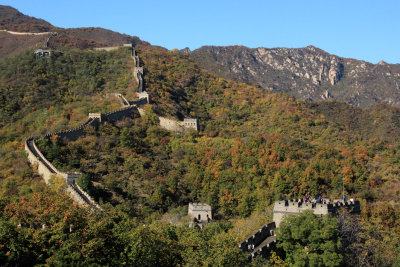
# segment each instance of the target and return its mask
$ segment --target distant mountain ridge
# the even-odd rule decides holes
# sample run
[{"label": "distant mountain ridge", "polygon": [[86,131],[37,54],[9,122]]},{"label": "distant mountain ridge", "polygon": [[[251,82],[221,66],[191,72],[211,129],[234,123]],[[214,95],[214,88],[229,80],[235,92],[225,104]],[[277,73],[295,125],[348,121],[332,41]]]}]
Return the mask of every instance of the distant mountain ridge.
[{"label": "distant mountain ridge", "polygon": [[0,5],[0,27],[2,28],[7,27],[11,30],[16,28],[16,25],[28,24],[33,25],[40,25],[49,29],[54,27],[49,23],[44,20],[25,15],[20,12],[16,9],[10,6],[8,6]]},{"label": "distant mountain ridge", "polygon": [[[383,103],[400,107],[400,64],[388,64],[382,61],[377,64],[373,64],[359,60],[344,58],[330,54],[313,46],[293,49],[287,48],[276,48],[270,49],[261,47],[253,49],[242,46],[227,46],[223,47],[211,46],[205,46],[191,52],[185,49],[181,53],[188,53],[192,59],[202,67],[221,77],[258,86],[268,91],[288,93],[301,100],[316,101],[322,101],[332,99],[359,107],[370,107],[379,103]],[[79,28],[65,29],[56,27],[43,20],[22,14],[14,8],[0,5],[0,30],[5,30],[19,32],[57,32],[58,36],[51,38],[49,44],[50,48],[59,49],[66,47],[74,47],[83,49],[107,46],[117,46],[126,43],[146,46],[150,44],[135,37],[101,28]],[[0,58],[11,55],[31,47],[44,47],[49,35],[15,35],[8,32],[0,31]]]},{"label": "distant mountain ridge", "polygon": [[[23,14],[16,9],[9,6],[0,5],[0,30],[5,30],[17,32],[30,32],[34,33],[45,32],[57,32],[59,36],[52,37],[49,43],[51,48],[71,47],[84,48],[121,45],[125,43],[132,43],[135,45],[149,45],[149,43],[142,41],[137,37],[128,35],[97,27],[65,29],[53,26],[47,21],[29,16]],[[48,36],[21,35],[17,35],[2,31],[0,34],[0,58],[26,49],[30,47],[41,47],[45,45]]]},{"label": "distant mountain ridge", "polygon": [[400,64],[388,64],[382,61],[377,64],[373,64],[358,60],[338,57],[313,46],[293,49],[285,48],[276,48],[270,49],[261,47],[253,49],[241,46],[204,46],[190,53],[191,57],[201,66],[218,75],[231,80],[257,85],[269,91],[288,93],[301,100],[319,101],[333,99],[351,104],[360,107],[368,107],[378,103],[384,103],[400,107]]}]

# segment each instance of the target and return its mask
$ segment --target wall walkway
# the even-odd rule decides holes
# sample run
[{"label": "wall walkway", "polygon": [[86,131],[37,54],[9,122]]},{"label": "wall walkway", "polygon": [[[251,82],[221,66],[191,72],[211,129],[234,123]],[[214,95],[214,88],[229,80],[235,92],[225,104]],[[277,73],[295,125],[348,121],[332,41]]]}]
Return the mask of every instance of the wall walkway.
[{"label": "wall walkway", "polygon": [[[89,126],[96,126],[106,121],[117,121],[132,115],[133,112],[138,112],[142,117],[146,112],[138,106],[150,103],[150,95],[145,91],[143,91],[143,69],[140,65],[139,58],[132,46],[132,57],[134,61],[134,76],[138,84],[137,88],[139,100],[129,102],[122,94],[117,93],[113,95],[120,99],[123,107],[121,109],[106,113],[90,113],[87,121],[74,129],[50,133],[40,136],[29,137],[25,142],[25,149],[28,159],[32,165],[36,165],[38,172],[43,178],[48,185],[51,181],[51,177],[58,175],[64,178],[67,186],[67,191],[74,201],[82,205],[87,205],[100,210],[99,205],[83,190],[77,185],[76,181],[80,177],[81,173],[71,172],[64,173],[55,168],[44,156],[35,144],[35,140],[43,137],[47,138],[56,135],[63,139],[65,138],[70,141],[74,141],[85,135],[85,128]],[[179,132],[184,132],[186,127],[185,122],[159,117],[160,122],[160,126],[172,131]],[[113,47],[109,49],[113,51]]]}]

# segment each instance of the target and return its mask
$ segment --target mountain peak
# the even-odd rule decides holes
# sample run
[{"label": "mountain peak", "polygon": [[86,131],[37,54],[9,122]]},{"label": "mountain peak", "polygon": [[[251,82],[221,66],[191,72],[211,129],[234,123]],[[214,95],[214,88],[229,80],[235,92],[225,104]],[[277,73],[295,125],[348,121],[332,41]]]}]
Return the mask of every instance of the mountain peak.
[{"label": "mountain peak", "polygon": [[[150,45],[146,42],[142,41],[137,37],[124,34],[101,28],[78,28],[64,29],[53,26],[47,21],[28,16],[23,14],[13,7],[0,5],[0,30],[7,30],[0,33],[0,57],[4,57],[23,50],[30,47],[36,47],[45,46],[48,38],[53,31],[58,33],[57,37],[52,37],[48,43],[50,48],[61,49],[64,47],[74,47],[83,49],[88,48],[108,46],[119,46],[125,43],[130,43],[144,45]],[[30,33],[44,33],[41,35],[35,35]],[[49,35],[43,34],[48,32]]]},{"label": "mountain peak", "polygon": [[285,92],[291,94],[301,100],[321,101],[331,98],[361,107],[368,107],[378,103],[386,103],[391,105],[400,106],[400,95],[399,91],[400,77],[400,68],[382,61],[377,65],[384,65],[386,68],[375,68],[373,64],[358,60],[339,57],[311,45],[303,48],[266,48],[260,47],[255,49],[237,46],[223,47],[202,47],[192,52],[191,57],[203,67],[227,79],[257,85],[268,91]]},{"label": "mountain peak", "polygon": [[46,31],[50,28],[53,27],[50,23],[44,20],[25,15],[14,8],[10,6],[0,5],[0,28],[5,29],[12,30],[16,30],[18,29],[18,25],[30,25],[34,27],[39,25],[43,26],[47,30],[43,30]]}]

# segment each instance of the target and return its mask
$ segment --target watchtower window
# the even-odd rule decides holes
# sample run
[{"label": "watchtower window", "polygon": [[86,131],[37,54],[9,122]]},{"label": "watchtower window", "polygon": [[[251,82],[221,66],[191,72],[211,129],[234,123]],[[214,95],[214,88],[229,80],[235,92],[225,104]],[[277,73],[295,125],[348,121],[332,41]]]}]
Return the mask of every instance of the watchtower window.
[{"label": "watchtower window", "polygon": [[198,220],[201,220],[201,216],[202,215],[198,214]]}]

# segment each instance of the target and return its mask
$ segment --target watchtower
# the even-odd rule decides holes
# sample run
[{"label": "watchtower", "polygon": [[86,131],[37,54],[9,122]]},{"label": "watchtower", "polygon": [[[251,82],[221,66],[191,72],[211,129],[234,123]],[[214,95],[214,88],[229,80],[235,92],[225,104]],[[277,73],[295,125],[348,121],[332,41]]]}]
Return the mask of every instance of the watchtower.
[{"label": "watchtower", "polygon": [[143,92],[138,92],[137,95],[139,99],[146,99],[148,105],[149,103],[150,105],[151,99],[150,94],[146,91],[141,91]]},{"label": "watchtower", "polygon": [[36,55],[36,60],[38,60],[44,57],[50,57],[51,55],[51,50],[48,50],[38,49],[34,51],[35,57]]},{"label": "watchtower", "polygon": [[183,125],[185,129],[196,129],[194,130],[198,131],[198,120],[194,118],[184,118]]},{"label": "watchtower", "polygon": [[93,119],[93,120],[97,119],[99,122],[103,122],[101,121],[104,120],[103,114],[101,113],[89,113],[89,119]]},{"label": "watchtower", "polygon": [[196,222],[198,226],[202,228],[205,225],[209,223],[212,219],[212,210],[210,205],[203,203],[189,203],[188,212],[188,214],[190,218],[190,226],[193,226]]}]

